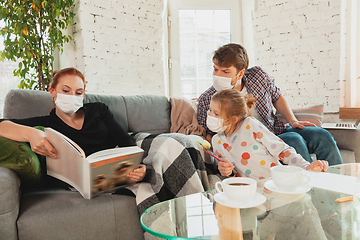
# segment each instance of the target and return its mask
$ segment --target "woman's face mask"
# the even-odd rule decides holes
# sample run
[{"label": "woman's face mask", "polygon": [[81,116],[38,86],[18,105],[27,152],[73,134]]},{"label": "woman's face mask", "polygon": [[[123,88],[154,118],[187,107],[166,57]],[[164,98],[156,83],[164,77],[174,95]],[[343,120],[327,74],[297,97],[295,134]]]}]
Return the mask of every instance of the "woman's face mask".
[{"label": "woman's face mask", "polygon": [[79,110],[83,105],[83,97],[78,97],[80,96],[61,94],[57,93],[57,97],[55,101],[56,106],[63,112],[67,114],[72,114]]}]

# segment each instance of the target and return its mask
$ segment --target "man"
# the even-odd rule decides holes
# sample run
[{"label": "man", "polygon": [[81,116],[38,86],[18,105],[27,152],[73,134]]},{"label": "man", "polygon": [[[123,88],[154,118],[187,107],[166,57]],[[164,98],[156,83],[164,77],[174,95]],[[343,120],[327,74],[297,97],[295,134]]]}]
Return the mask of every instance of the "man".
[{"label": "man", "polygon": [[[280,90],[274,83],[273,79],[260,67],[256,66],[248,69],[249,62],[247,53],[245,48],[239,44],[230,43],[221,47],[215,51],[213,58],[214,67],[213,76],[213,85],[200,95],[198,102],[197,118],[200,125],[207,129],[207,140],[211,142],[212,135],[215,135],[206,126],[207,112],[209,108],[211,98],[217,91],[234,88],[244,94],[251,94],[258,98],[254,107],[250,113],[261,122],[271,131],[280,137],[285,142],[292,147],[308,161],[312,162],[310,154],[315,153],[318,159],[329,161],[329,165],[339,164],[343,163],[339,151],[331,134],[324,129],[316,127],[314,124],[306,121],[298,121],[294,115],[289,105],[286,100],[282,95]],[[273,112],[273,107],[287,119],[288,124],[284,124],[280,119],[275,116]]]}]

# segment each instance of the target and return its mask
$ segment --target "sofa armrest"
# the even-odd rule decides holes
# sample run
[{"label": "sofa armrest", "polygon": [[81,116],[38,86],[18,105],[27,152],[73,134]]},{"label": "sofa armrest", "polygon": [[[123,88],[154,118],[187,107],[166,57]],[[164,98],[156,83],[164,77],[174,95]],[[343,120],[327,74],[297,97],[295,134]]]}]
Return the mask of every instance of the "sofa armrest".
[{"label": "sofa armrest", "polygon": [[16,174],[11,170],[5,167],[0,167],[0,239],[17,239],[17,231],[16,222],[18,217],[19,211],[19,193],[20,181]]},{"label": "sofa armrest", "polygon": [[337,143],[339,149],[352,150],[355,154],[355,161],[356,163],[360,163],[360,145],[359,147],[360,139],[360,129],[354,130],[350,130],[330,129],[332,130],[328,130],[332,135]]}]

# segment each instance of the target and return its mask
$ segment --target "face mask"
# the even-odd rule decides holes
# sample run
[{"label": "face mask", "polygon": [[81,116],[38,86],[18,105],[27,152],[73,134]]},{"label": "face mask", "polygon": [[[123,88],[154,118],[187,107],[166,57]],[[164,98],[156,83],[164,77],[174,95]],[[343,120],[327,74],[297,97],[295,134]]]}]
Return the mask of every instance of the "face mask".
[{"label": "face mask", "polygon": [[83,106],[83,97],[81,97],[73,95],[59,94],[58,92],[57,97],[57,98],[55,101],[56,106],[63,112],[67,114],[71,114],[74,113],[78,110]]},{"label": "face mask", "polygon": [[[231,89],[235,87],[235,85],[231,85],[231,82],[233,78],[228,78],[215,75],[213,75],[213,84],[214,88],[218,91],[229,89]],[[236,78],[239,76],[237,75],[234,77]]]},{"label": "face mask", "polygon": [[223,126],[223,119],[217,118],[209,115],[208,114],[206,123],[208,128],[213,132],[219,133],[225,131],[227,127],[228,126]]},{"label": "face mask", "polygon": [[228,78],[219,76],[213,75],[213,85],[216,90],[219,91],[227,89],[232,89],[234,87],[231,83],[232,78]]}]

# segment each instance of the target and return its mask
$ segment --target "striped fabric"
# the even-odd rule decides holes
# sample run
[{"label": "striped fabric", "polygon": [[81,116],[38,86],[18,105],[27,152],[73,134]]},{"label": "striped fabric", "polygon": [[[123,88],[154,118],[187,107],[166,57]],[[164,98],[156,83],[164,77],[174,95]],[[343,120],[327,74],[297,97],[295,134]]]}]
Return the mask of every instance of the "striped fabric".
[{"label": "striped fabric", "polygon": [[[324,105],[322,104],[317,104],[319,105],[315,105],[303,108],[294,109],[292,110],[296,118],[300,121],[307,121],[313,123],[318,126],[321,126],[323,117],[323,109]],[[280,113],[276,113],[276,116],[279,117],[282,122],[286,123],[287,121]]]}]

